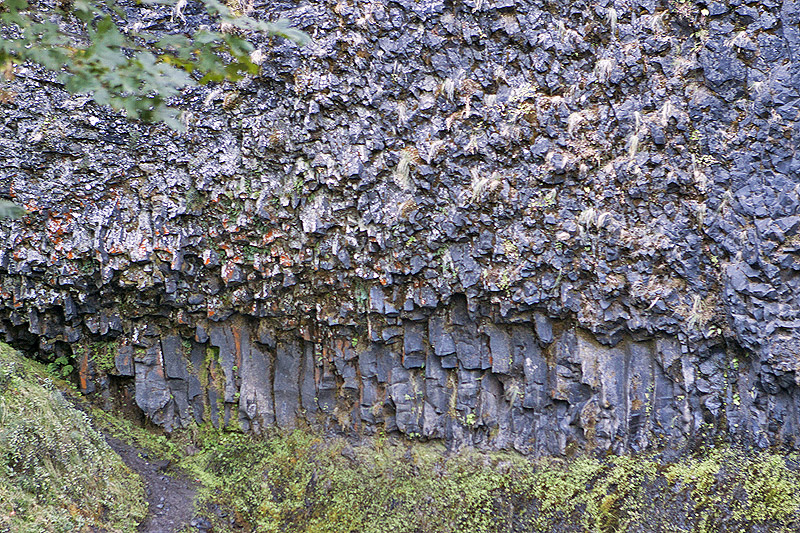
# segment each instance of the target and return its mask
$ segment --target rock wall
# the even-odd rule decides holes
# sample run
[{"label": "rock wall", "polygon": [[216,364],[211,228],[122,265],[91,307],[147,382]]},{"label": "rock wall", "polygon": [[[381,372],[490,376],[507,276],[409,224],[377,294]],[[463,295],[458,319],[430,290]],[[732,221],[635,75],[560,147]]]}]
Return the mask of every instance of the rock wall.
[{"label": "rock wall", "polygon": [[[796,2],[550,1],[512,2],[501,0],[359,2],[316,0],[254,5],[258,17],[286,17],[315,37],[303,50],[282,41],[261,42],[262,74],[235,84],[188,90],[177,105],[185,109],[186,132],[127,121],[83,97],[69,96],[49,77],[24,67],[11,85],[16,97],[0,105],[1,192],[25,204],[32,214],[0,228],[0,330],[6,340],[48,359],[75,357],[83,391],[103,395],[109,403],[128,399],[167,431],[196,421],[253,431],[307,424],[363,433],[399,431],[409,437],[557,455],[584,448],[625,450],[712,432],[760,445],[798,445],[800,338],[800,119],[800,4]],[[131,8],[130,23],[160,31],[172,23],[167,9]],[[203,23],[202,14],[188,6],[185,25]]]}]

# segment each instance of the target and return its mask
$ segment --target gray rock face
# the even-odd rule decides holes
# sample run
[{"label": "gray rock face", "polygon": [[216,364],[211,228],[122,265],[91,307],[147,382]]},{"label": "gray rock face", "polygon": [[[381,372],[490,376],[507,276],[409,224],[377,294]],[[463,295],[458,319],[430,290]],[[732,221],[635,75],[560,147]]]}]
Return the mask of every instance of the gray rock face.
[{"label": "gray rock face", "polygon": [[[78,359],[83,390],[102,394],[133,382],[136,406],[167,430],[203,420],[258,433],[271,426],[319,425],[345,432],[395,431],[417,438],[551,455],[587,447],[620,451],[687,439],[699,432],[715,432],[760,446],[800,444],[800,236],[800,39],[798,3],[711,4],[705,16],[696,3],[520,2],[313,2],[274,5],[258,16],[286,17],[315,37],[303,50],[285,42],[263,42],[262,75],[234,84],[187,91],[177,104],[186,110],[187,132],[130,122],[82,97],[69,96],[48,78],[24,68],[12,85],[15,99],[0,105],[0,193],[25,204],[32,214],[0,226],[0,331],[5,339],[48,360],[66,354]],[[141,20],[157,30],[170,14],[151,9]]]}]

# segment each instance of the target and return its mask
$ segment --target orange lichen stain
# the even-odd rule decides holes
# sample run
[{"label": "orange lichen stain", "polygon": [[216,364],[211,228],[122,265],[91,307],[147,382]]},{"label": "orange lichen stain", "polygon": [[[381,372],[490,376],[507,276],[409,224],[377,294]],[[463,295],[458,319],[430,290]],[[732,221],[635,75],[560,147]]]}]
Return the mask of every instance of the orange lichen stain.
[{"label": "orange lichen stain", "polygon": [[267,245],[272,243],[278,238],[282,237],[283,235],[282,233],[274,229],[270,229],[262,236],[263,244]]},{"label": "orange lichen stain", "polygon": [[51,239],[55,239],[55,237],[63,235],[67,232],[64,222],[61,218],[51,217],[46,221],[46,226],[47,232]]},{"label": "orange lichen stain", "polygon": [[84,354],[84,355],[79,362],[79,373],[80,385],[81,389],[86,390],[88,387],[88,375],[89,371],[88,364],[88,354]]},{"label": "orange lichen stain", "polygon": [[281,254],[279,258],[280,265],[284,267],[288,267],[292,266],[293,263],[290,257],[286,254]]},{"label": "orange lichen stain", "polygon": [[236,269],[236,267],[230,263],[226,263],[222,269],[221,274],[225,282],[229,282],[232,278]]}]

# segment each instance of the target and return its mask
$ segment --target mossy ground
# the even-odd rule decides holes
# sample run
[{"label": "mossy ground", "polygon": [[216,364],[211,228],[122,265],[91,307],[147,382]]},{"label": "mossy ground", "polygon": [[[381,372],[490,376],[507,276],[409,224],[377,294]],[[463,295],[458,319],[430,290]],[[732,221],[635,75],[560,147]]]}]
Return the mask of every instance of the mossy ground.
[{"label": "mossy ground", "polygon": [[97,527],[110,532],[134,531],[147,512],[142,481],[129,470],[107,444],[101,434],[92,428],[85,414],[73,408],[58,389],[57,383],[42,366],[20,356],[0,342],[0,531],[41,533],[47,531],[90,531]]},{"label": "mossy ground", "polygon": [[[531,460],[514,453],[480,453],[471,449],[452,454],[436,443],[423,443],[382,436],[357,441],[300,430],[259,438],[199,426],[165,436],[94,408],[90,410],[95,426],[162,459],[169,459],[200,482],[198,509],[214,523],[215,531],[339,533],[350,532],[599,532],[787,532],[800,530],[800,475],[796,456],[771,452],[747,450],[727,445],[696,445],[691,451],[618,456]],[[0,410],[3,468],[0,472],[0,531],[70,531],[97,524],[111,531],[131,531],[144,514],[141,484],[112,454],[81,413],[70,408],[53,389],[42,368],[3,349],[0,377]]]},{"label": "mossy ground", "polygon": [[796,458],[769,452],[748,451],[727,445],[701,446],[669,459],[659,453],[619,456],[532,460],[513,453],[480,453],[471,449],[449,454],[441,445],[383,437],[356,441],[299,430],[262,439],[200,427],[168,439],[148,433],[109,416],[119,432],[138,443],[176,461],[201,482],[199,508],[225,509],[225,520],[210,512],[217,531],[233,530],[332,533],[355,532],[479,532],[560,531],[609,533],[619,531],[662,532],[787,532],[800,530],[800,479]]}]

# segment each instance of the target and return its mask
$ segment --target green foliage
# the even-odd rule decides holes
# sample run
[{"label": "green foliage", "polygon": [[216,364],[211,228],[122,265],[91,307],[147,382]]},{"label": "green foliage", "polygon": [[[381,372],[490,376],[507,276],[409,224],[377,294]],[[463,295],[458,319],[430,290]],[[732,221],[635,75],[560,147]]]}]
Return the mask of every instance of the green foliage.
[{"label": "green foliage", "polygon": [[[723,530],[796,531],[800,514],[799,476],[780,456],[719,446],[666,464],[658,455],[631,455],[602,458],[582,456],[567,460],[551,458],[534,461],[513,453],[480,453],[469,450],[450,455],[441,444],[401,441],[390,444],[383,435],[354,446],[343,439],[326,437],[300,430],[263,439],[204,427],[167,439],[130,427],[117,434],[175,460],[201,483],[200,502],[228,509],[236,517],[237,527],[208,515],[218,531],[231,531],[238,527],[265,532],[439,532],[588,531],[600,533],[667,530],[702,533]],[[188,440],[200,450],[192,456],[181,452]]]},{"label": "green foliage", "polygon": [[96,342],[89,345],[89,355],[95,367],[99,370],[105,373],[109,373],[115,371],[115,358],[117,350],[117,343],[113,341],[109,342]]},{"label": "green foliage", "polygon": [[[93,408],[93,421],[108,432],[182,468],[200,483],[198,508],[214,523],[215,531],[312,532],[316,533],[375,532],[468,532],[565,531],[607,533],[630,531],[674,531],[701,533],[720,531],[755,531],[788,532],[800,530],[800,476],[797,457],[717,445],[668,459],[658,453],[601,457],[545,458],[534,460],[509,452],[480,453],[471,449],[451,454],[440,444],[386,438],[383,434],[357,443],[301,430],[259,438],[205,426],[173,432],[170,438]],[[131,530],[142,515],[141,485],[122,467],[97,466],[98,457],[106,461],[108,451],[80,412],[71,410],[54,391],[43,367],[3,355],[0,371],[0,526],[16,531],[71,530],[87,523],[114,531]],[[229,516],[220,520],[214,506],[228,510]],[[464,422],[471,425],[478,420],[467,415]]]},{"label": "green foliage", "polygon": [[5,218],[16,219],[20,218],[28,212],[25,209],[7,200],[0,199],[0,220]]},{"label": "green foliage", "polygon": [[126,419],[113,413],[107,412],[87,404],[93,423],[109,434],[120,440],[147,451],[154,456],[178,462],[185,454],[181,447],[180,439],[167,439],[163,434],[140,427]]},{"label": "green foliage", "polygon": [[[31,62],[58,73],[70,93],[90,93],[96,102],[124,111],[130,118],[164,122],[176,129],[182,128],[177,111],[167,105],[168,99],[179,94],[184,87],[218,81],[239,79],[242,75],[258,73],[258,66],[251,58],[254,46],[238,35],[255,32],[278,36],[303,44],[310,39],[306,34],[289,26],[287,22],[268,23],[246,16],[237,16],[218,0],[203,0],[204,7],[220,22],[220,32],[201,27],[190,36],[177,33],[159,35],[127,28],[123,32],[119,24],[126,19],[126,14],[113,0],[64,2],[58,12],[49,17],[25,0],[7,0],[2,6],[0,16],[4,37],[0,42],[0,67],[7,78],[12,78],[15,64]],[[182,18],[180,4],[173,0],[164,0],[155,4],[174,5],[173,13]],[[77,37],[65,29],[68,25],[77,25],[85,33]]]},{"label": "green foliage", "polygon": [[717,531],[719,523],[727,518],[733,523],[742,527],[747,524],[776,521],[783,524],[775,526],[770,531],[797,531],[796,527],[785,527],[783,523],[797,525],[800,496],[797,473],[788,469],[783,458],[770,454],[745,455],[732,448],[722,447],[709,450],[700,456],[687,459],[668,468],[664,475],[675,486],[689,488],[691,495],[690,509],[698,518],[695,532],[710,533]]},{"label": "green foliage", "polygon": [[65,356],[60,356],[47,365],[47,370],[58,378],[66,378],[73,372],[74,368],[69,358]]},{"label": "green foliage", "polygon": [[90,426],[87,416],[72,407],[54,387],[54,382],[44,367],[17,355],[12,349],[0,342],[0,530],[22,532],[103,530],[133,532],[146,513],[144,489],[139,478],[128,469],[106,443],[101,434]]},{"label": "green foliage", "polygon": [[[62,7],[55,12],[40,9],[26,0],[6,0],[0,4],[0,75],[9,80],[14,78],[16,64],[32,63],[57,73],[69,93],[89,93],[96,102],[125,112],[129,118],[147,121],[162,121],[175,130],[184,129],[178,110],[168,106],[169,99],[178,95],[184,87],[228,80],[235,81],[247,74],[257,74],[259,67],[252,57],[254,46],[240,35],[259,33],[285,38],[304,46],[311,39],[307,34],[289,26],[288,21],[266,22],[233,12],[219,0],[201,0],[208,12],[220,22],[219,32],[202,27],[189,36],[179,33],[157,34],[136,30],[135,24],[122,30],[120,24],[126,21],[127,15],[113,0],[79,0],[60,2]],[[0,199],[0,220],[20,218],[26,213],[25,209],[9,201]],[[182,19],[180,0],[147,0],[147,3],[173,7],[173,14]],[[14,94],[0,89],[0,102]],[[76,26],[82,30],[82,35],[75,35],[70,28]]]},{"label": "green foliage", "polygon": [[477,416],[473,413],[471,412],[466,415],[465,420],[465,424],[470,427],[474,426],[475,425],[477,421]]}]

